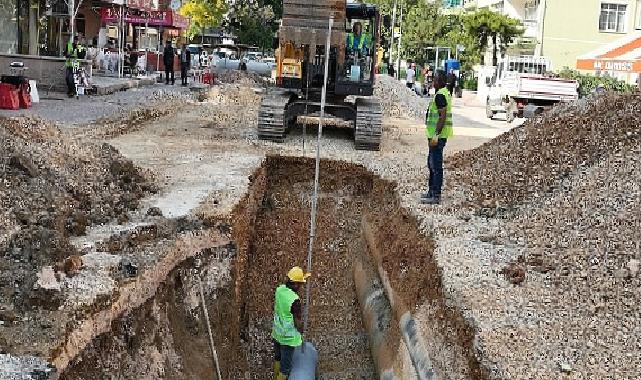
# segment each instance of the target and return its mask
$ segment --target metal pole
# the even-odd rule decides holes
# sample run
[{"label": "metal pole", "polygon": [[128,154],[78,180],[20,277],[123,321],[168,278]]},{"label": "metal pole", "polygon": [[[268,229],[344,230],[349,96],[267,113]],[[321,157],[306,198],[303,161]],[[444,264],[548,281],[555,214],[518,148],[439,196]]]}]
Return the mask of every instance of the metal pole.
[{"label": "metal pole", "polygon": [[394,0],[394,5],[392,17],[391,32],[390,47],[390,51],[389,55],[388,64],[391,66],[393,59],[392,59],[394,43],[394,30],[395,28],[396,16],[397,0]]},{"label": "metal pole", "polygon": [[[333,21],[333,16],[329,20],[329,26],[325,49],[324,82],[321,95],[321,106],[318,130],[316,152],[315,177],[312,204],[310,230],[310,234],[308,250],[307,267],[307,272],[312,274],[312,266],[313,248],[315,236],[319,186],[320,150],[322,132],[327,89],[329,63],[331,36]],[[304,325],[303,329],[305,333],[308,327],[311,280],[306,281],[306,287],[304,317]],[[303,343],[303,353],[305,349],[305,345]]]},{"label": "metal pole", "polygon": [[399,76],[398,77],[400,80],[400,63],[401,59],[400,55],[401,51],[401,42],[403,31],[402,27],[403,17],[403,7],[402,3],[400,9],[399,30],[398,46],[397,51],[397,68],[396,72],[397,72]]},{"label": "metal pole", "polygon": [[214,360],[214,363],[218,378],[218,380],[222,380],[219,364],[217,353],[215,346],[211,329],[209,317],[204,295],[204,293],[201,279],[199,274],[197,274],[199,289],[200,297],[208,333],[209,340],[210,346]]}]

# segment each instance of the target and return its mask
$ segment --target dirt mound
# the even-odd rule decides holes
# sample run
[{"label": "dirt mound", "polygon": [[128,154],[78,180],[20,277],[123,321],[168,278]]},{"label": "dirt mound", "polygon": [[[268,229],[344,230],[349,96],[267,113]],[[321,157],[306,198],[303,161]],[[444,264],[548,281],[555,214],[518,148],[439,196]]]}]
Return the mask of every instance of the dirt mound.
[{"label": "dirt mound", "polygon": [[[574,173],[586,170],[601,160],[621,154],[632,147],[638,146],[641,139],[639,124],[641,120],[638,110],[641,105],[641,98],[634,95],[607,95],[592,102],[579,104],[568,108],[563,114],[552,113],[533,120],[504,134],[476,149],[458,154],[450,163],[454,183],[461,184],[466,188],[467,199],[471,205],[485,209],[491,214],[511,209],[527,200],[534,201],[546,196],[559,187],[563,180]],[[638,156],[629,159],[639,160]]]},{"label": "dirt mound", "polygon": [[387,75],[378,75],[376,78],[374,93],[380,100],[385,117],[409,117],[422,120],[424,119],[428,104],[428,100],[420,97],[414,92],[406,87],[404,83],[393,78]]},{"label": "dirt mound", "polygon": [[205,107],[201,108],[201,115],[207,119],[211,120],[207,127],[212,128],[225,128],[232,125],[241,126],[255,126],[262,97],[251,87],[245,84],[236,84],[225,84],[213,87],[207,95],[205,102],[211,104],[211,107]]},{"label": "dirt mound", "polygon": [[14,304],[19,309],[37,301],[33,299],[33,287],[41,267],[59,262],[76,252],[68,241],[67,236],[83,235],[87,226],[121,217],[134,207],[145,192],[152,190],[144,174],[129,161],[122,158],[114,148],[107,144],[100,146],[82,143],[66,138],[57,127],[37,119],[20,118],[0,120],[0,169],[2,180],[0,184],[0,220],[0,257],[3,273],[0,279],[3,288],[11,290],[0,295],[0,301],[3,308],[8,305],[12,311]]}]

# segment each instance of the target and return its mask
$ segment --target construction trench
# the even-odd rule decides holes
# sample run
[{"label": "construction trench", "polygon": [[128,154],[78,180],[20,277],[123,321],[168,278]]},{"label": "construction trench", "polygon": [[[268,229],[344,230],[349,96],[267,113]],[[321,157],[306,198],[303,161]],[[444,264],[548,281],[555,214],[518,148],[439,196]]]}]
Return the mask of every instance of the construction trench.
[{"label": "construction trench", "polygon": [[[198,235],[207,239],[197,252],[187,253],[184,261],[171,270],[152,296],[135,309],[114,317],[107,330],[95,338],[76,355],[69,355],[65,365],[59,365],[59,379],[217,379],[198,293],[198,275],[202,280],[222,377],[226,379],[272,379],[272,343],[270,337],[274,290],[292,265],[305,265],[313,188],[314,160],[268,156],[261,167],[251,177],[249,190],[227,221],[204,221],[210,231]],[[472,331],[457,310],[446,305],[442,297],[440,276],[432,255],[433,241],[418,232],[416,220],[400,206],[392,183],[376,177],[360,166],[343,162],[323,160],[321,166],[317,234],[314,252],[309,329],[304,336],[319,352],[318,379],[423,379],[450,378],[450,371],[465,373],[472,379],[487,378],[474,357]],[[417,332],[411,313],[415,307],[427,302],[434,307],[429,331]],[[429,346],[458,353],[457,363],[432,362],[423,338],[433,340]],[[189,249],[199,244],[184,243]]]}]

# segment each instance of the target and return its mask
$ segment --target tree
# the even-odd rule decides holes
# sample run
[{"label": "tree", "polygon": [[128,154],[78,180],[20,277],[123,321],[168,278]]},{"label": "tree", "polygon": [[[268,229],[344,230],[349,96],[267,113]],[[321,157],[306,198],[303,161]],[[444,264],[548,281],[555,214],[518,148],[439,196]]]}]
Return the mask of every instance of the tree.
[{"label": "tree", "polygon": [[[68,10],[70,18],[70,39],[72,42],[75,34],[75,21],[79,10],[84,0],[65,0]],[[66,46],[65,48],[65,54],[66,52]]]},{"label": "tree", "polygon": [[205,28],[218,26],[221,22],[228,9],[227,1],[223,0],[190,0],[183,4],[179,11],[180,14],[190,19],[190,27],[187,32],[188,36],[192,37],[197,34],[202,32]]},{"label": "tree", "polygon": [[427,48],[437,46],[437,42],[442,39],[451,29],[450,22],[447,17],[441,14],[439,5],[435,3],[423,1],[410,8],[403,22],[403,52],[405,56],[412,59],[420,64],[426,62],[428,52]]},{"label": "tree", "polygon": [[516,38],[522,35],[524,30],[520,21],[499,13],[494,12],[485,7],[476,12],[463,16],[463,22],[468,33],[476,38],[479,48],[479,52],[484,52],[487,48],[490,41],[492,41],[493,56],[492,61],[493,66],[496,66],[498,62],[498,50],[504,53],[510,43]]},{"label": "tree", "polygon": [[282,1],[278,0],[236,0],[230,8],[225,20],[224,25],[225,29],[235,34],[238,38],[240,43],[245,44],[259,46],[264,50],[268,47],[271,47],[272,37],[277,30],[278,24],[276,21],[282,17]]}]

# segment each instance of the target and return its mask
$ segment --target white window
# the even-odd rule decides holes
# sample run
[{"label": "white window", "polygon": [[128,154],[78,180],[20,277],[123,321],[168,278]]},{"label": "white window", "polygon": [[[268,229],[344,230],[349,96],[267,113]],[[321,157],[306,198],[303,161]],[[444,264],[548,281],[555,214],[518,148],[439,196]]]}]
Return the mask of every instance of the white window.
[{"label": "white window", "polygon": [[641,0],[637,0],[636,8],[637,10],[636,21],[635,26],[636,24],[636,29],[641,29]]},{"label": "white window", "polygon": [[525,14],[524,21],[537,21],[538,19],[538,9],[540,1],[541,0],[528,0],[525,5]]},{"label": "white window", "polygon": [[601,3],[601,7],[599,23],[599,30],[609,32],[625,32],[625,24],[627,5],[618,3]]}]

